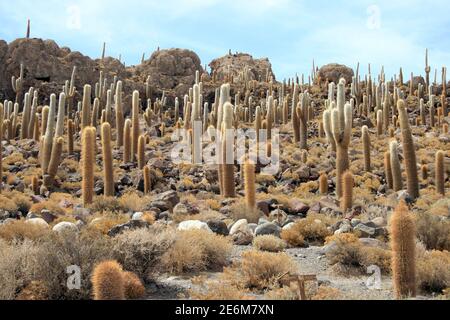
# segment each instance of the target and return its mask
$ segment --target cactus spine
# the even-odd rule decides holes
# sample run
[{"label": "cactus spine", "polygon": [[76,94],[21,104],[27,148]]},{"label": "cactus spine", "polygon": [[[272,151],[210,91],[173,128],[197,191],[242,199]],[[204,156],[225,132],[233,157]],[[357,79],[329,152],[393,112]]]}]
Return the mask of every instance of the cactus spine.
[{"label": "cactus spine", "polygon": [[368,172],[371,172],[371,144],[370,139],[369,130],[367,126],[363,126],[362,129],[362,140],[363,144],[364,162],[364,170]]},{"label": "cactus spine", "polygon": [[91,280],[93,289],[93,295],[95,300],[125,300],[125,286],[122,267],[115,261],[106,261],[99,264],[94,268]]},{"label": "cactus spine", "polygon": [[396,141],[391,141],[390,144],[390,160],[392,173],[393,185],[393,189],[394,191],[398,191],[403,189],[403,184],[402,179],[401,168],[398,153],[398,145]]},{"label": "cactus spine", "polygon": [[415,227],[413,218],[409,212],[407,206],[402,200],[395,210],[391,219],[392,265],[394,288],[395,298],[400,299],[411,296],[414,297],[416,293],[416,285],[415,246]]},{"label": "cactus spine", "polygon": [[436,152],[435,161],[435,179],[436,191],[440,194],[444,195],[445,197],[445,181],[444,160],[444,156],[445,156],[443,151],[440,150]]},{"label": "cactus spine", "polygon": [[341,208],[344,213],[351,209],[353,205],[353,195],[354,179],[352,174],[350,171],[346,171],[343,176],[343,195],[341,201]]},{"label": "cactus spine", "polygon": [[85,207],[92,203],[93,199],[94,177],[95,155],[96,133],[96,129],[93,127],[87,127],[83,129],[82,140],[82,151],[81,155],[82,157],[81,162],[82,170],[82,193],[83,203]]},{"label": "cactus spine", "polygon": [[399,100],[397,106],[399,114],[400,128],[401,126],[402,141],[404,156],[404,160],[406,169],[407,181],[407,187],[409,195],[415,199],[419,198],[419,187],[418,178],[416,157],[414,144],[407,113],[405,106],[405,102],[403,100]]},{"label": "cactus spine", "polygon": [[103,162],[104,184],[104,194],[106,197],[110,197],[114,196],[114,187],[113,164],[112,154],[111,137],[111,126],[108,121],[102,124],[101,128],[102,150]]},{"label": "cactus spine", "polygon": [[256,207],[256,201],[255,180],[255,165],[249,161],[246,161],[244,165],[244,177],[245,183],[244,181],[245,193],[245,199],[248,211],[249,210],[254,210]]},{"label": "cactus spine", "polygon": [[132,141],[131,148],[131,161],[135,161],[138,149],[138,142],[140,133],[139,120],[139,92],[134,90],[132,100],[132,130],[131,143]]}]

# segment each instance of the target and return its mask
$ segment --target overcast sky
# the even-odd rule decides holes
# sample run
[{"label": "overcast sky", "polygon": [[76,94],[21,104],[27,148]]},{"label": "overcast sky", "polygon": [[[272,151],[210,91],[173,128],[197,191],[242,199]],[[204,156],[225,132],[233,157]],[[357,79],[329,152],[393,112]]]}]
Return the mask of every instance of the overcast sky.
[{"label": "overcast sky", "polygon": [[165,48],[179,47],[194,50],[200,57],[203,65],[208,63],[214,58],[225,55],[228,50],[251,53],[255,58],[268,57],[272,63],[275,74],[280,79],[303,73],[310,73],[313,58],[319,66],[334,61],[355,68],[358,61],[362,64],[362,72],[366,72],[367,64],[371,62],[376,72],[383,64],[389,76],[397,72],[402,65],[407,76],[412,70],[415,74],[424,73],[424,51],[429,47],[431,67],[440,69],[444,65],[450,65],[450,2],[446,0],[383,0],[379,1],[353,0],[330,1],[326,0],[160,0],[48,0],[44,1],[18,0],[0,0],[0,38],[9,42],[18,37],[24,37],[26,29],[26,19],[30,18],[32,22],[32,37],[55,40],[60,46],[66,46],[95,58],[100,57],[103,41],[107,42],[107,55],[118,57],[120,53],[127,65],[139,63],[144,51],[147,57],[158,47]]}]

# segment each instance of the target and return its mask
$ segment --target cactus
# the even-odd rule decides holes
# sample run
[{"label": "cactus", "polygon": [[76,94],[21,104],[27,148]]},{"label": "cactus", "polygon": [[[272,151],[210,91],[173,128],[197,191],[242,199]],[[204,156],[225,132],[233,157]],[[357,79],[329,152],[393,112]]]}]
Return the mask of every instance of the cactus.
[{"label": "cactus", "polygon": [[73,109],[72,111],[73,103],[76,91],[75,84],[75,79],[77,68],[78,67],[74,66],[72,72],[70,82],[66,81],[64,88],[64,92],[66,96],[67,102],[67,113],[70,118],[72,115]]},{"label": "cactus", "polygon": [[151,179],[150,168],[149,166],[145,166],[143,170],[144,184],[144,194],[149,194],[151,191]]},{"label": "cactus", "polygon": [[36,91],[34,91],[33,99],[31,108],[30,117],[28,128],[28,138],[33,138],[34,136],[35,122],[37,122],[38,121],[36,116],[37,112],[38,100],[38,92]]},{"label": "cactus", "polygon": [[298,84],[294,84],[294,90],[293,94],[292,103],[291,117],[294,133],[294,142],[297,143],[300,141],[300,125],[299,120],[297,114],[297,108],[299,100],[299,88]]},{"label": "cactus", "polygon": [[346,171],[343,175],[343,195],[341,201],[341,209],[344,213],[351,209],[353,205],[353,195],[354,179],[352,174],[350,171]]},{"label": "cactus", "polygon": [[378,110],[377,113],[376,121],[377,123],[377,135],[378,137],[382,136],[383,132],[383,112],[382,110]]},{"label": "cactus", "polygon": [[300,148],[306,150],[307,148],[308,129],[309,109],[309,95],[306,93],[302,93],[300,96],[300,102],[298,107],[297,108],[297,116],[300,127],[299,126],[300,136]]},{"label": "cactus", "polygon": [[248,160],[244,164],[244,178],[245,196],[245,200],[247,207],[248,210],[254,210],[256,207],[256,202],[255,179],[255,165]]},{"label": "cactus", "polygon": [[384,161],[385,175],[385,179],[389,189],[393,189],[394,184],[393,183],[393,176],[391,164],[391,155],[389,151],[388,151],[384,153]]},{"label": "cactus", "polygon": [[50,110],[49,106],[44,106],[42,110],[42,116],[41,131],[43,134],[45,133],[47,129],[47,125],[48,117]]},{"label": "cactus", "polygon": [[414,297],[416,293],[416,276],[415,253],[415,227],[414,220],[410,213],[406,204],[402,200],[395,210],[390,221],[391,227],[392,267],[394,288],[395,298],[400,299],[405,298],[410,296]]},{"label": "cactus", "polygon": [[29,121],[31,110],[31,101],[30,94],[28,91],[25,95],[24,102],[24,108],[22,116],[22,123],[20,133],[20,139],[27,139],[28,137],[28,131]]},{"label": "cactus", "polygon": [[146,164],[145,153],[146,140],[144,135],[141,135],[138,140],[138,154],[137,158],[138,162],[138,168],[142,170]]},{"label": "cactus", "polygon": [[15,76],[12,76],[11,81],[13,90],[16,94],[15,103],[19,103],[21,95],[24,82],[24,65],[22,64],[20,64],[20,73],[19,78],[16,79]]},{"label": "cactus", "polygon": [[84,129],[84,128],[89,126],[91,121],[91,86],[89,85],[85,85],[84,88],[83,92],[82,113],[82,117],[81,128]]},{"label": "cactus", "polygon": [[54,181],[54,179],[57,173],[57,170],[61,162],[61,157],[63,149],[64,141],[63,137],[58,137],[54,142],[54,144],[52,148],[51,158],[48,167],[48,178],[44,179],[44,184],[48,187],[52,185]]},{"label": "cactus", "polygon": [[444,134],[448,134],[449,132],[449,125],[447,123],[443,123],[442,126],[442,133]]},{"label": "cactus", "polygon": [[234,137],[231,133],[233,121],[233,106],[228,102],[223,105],[224,111],[223,118],[223,122],[222,126],[224,131],[222,142],[222,174],[223,196],[226,198],[234,198],[235,196],[234,167],[234,162],[229,159],[233,159],[233,155]]},{"label": "cactus", "polygon": [[428,166],[426,164],[422,164],[421,168],[422,180],[426,181],[428,178]]},{"label": "cactus", "polygon": [[33,175],[31,181],[31,188],[34,194],[35,195],[39,195],[39,184],[38,177],[35,175]]},{"label": "cactus", "polygon": [[407,180],[407,188],[409,195],[415,199],[419,198],[419,189],[417,167],[416,157],[414,144],[407,113],[405,106],[405,102],[403,100],[399,100],[397,105],[399,116],[402,138],[403,151],[404,155],[404,161],[406,170]]},{"label": "cactus", "polygon": [[65,110],[66,98],[65,93],[61,92],[59,98],[58,111],[57,120],[56,124],[55,137],[62,137],[64,133],[64,126]]},{"label": "cactus", "polygon": [[91,118],[90,122],[91,126],[97,128],[98,122],[98,115],[100,106],[100,102],[99,98],[95,98],[94,101],[91,117]]},{"label": "cactus", "polygon": [[[324,129],[329,145],[330,143],[331,151],[334,152],[336,151],[336,142],[332,131],[331,120],[331,116],[333,108],[331,106],[331,109],[325,110],[323,114],[323,117]],[[335,103],[333,102],[332,106]]]},{"label": "cactus", "polygon": [[125,298],[133,300],[134,299],[138,299],[144,297],[145,293],[145,288],[138,276],[134,273],[130,272],[123,272]]},{"label": "cactus", "polygon": [[67,123],[67,127],[68,143],[68,153],[69,155],[73,155],[74,151],[74,135],[75,131],[74,124],[72,119],[69,119]]},{"label": "cactus", "polygon": [[362,140],[363,144],[364,162],[364,170],[368,172],[371,172],[371,144],[370,139],[369,130],[367,126],[363,126],[362,129]]},{"label": "cactus", "polygon": [[47,173],[48,166],[50,161],[53,144],[55,125],[55,117],[56,99],[56,95],[52,94],[50,97],[50,107],[48,115],[46,124],[46,128],[43,145],[42,152],[43,152],[41,157],[42,163],[41,165],[43,174]]},{"label": "cactus", "polygon": [[122,95],[122,81],[118,81],[116,85],[115,103],[116,123],[116,134],[117,132],[116,141],[116,145],[119,149],[124,143],[123,133],[124,131],[124,121],[125,123],[123,110]]},{"label": "cactus", "polygon": [[328,193],[328,176],[324,173],[322,173],[319,178],[319,191],[321,195],[327,195]]},{"label": "cactus", "polygon": [[106,261],[96,265],[93,271],[91,280],[92,284],[93,292],[93,296],[95,300],[125,300],[125,284],[123,270],[119,263],[115,261]]},{"label": "cactus", "polygon": [[123,160],[124,163],[129,163],[131,160],[131,129],[132,123],[130,119],[125,120],[124,128],[123,139],[124,143]]},{"label": "cactus", "polygon": [[398,145],[396,140],[390,142],[390,161],[392,173],[393,185],[393,190],[395,191],[399,191],[403,189],[403,186],[401,168],[398,153]]},{"label": "cactus", "polygon": [[93,127],[86,127],[83,129],[82,140],[81,165],[82,177],[82,193],[83,203],[85,207],[92,203],[93,199],[94,177],[95,155],[96,133],[96,129]]},{"label": "cactus", "polygon": [[111,135],[111,126],[108,121],[102,124],[101,129],[102,152],[103,160],[104,187],[104,195],[107,197],[113,197],[115,192],[114,191],[114,185],[113,162],[112,156]]},{"label": "cactus", "polygon": [[440,150],[436,152],[435,161],[435,179],[436,191],[444,196],[445,196],[445,178],[444,159],[445,155],[443,151]]},{"label": "cactus", "polygon": [[435,127],[435,105],[434,100],[435,96],[434,95],[430,95],[429,105],[430,121],[430,125],[431,127]]},{"label": "cactus", "polygon": [[139,94],[138,90],[133,92],[132,103],[132,124],[131,145],[131,161],[135,161],[138,150],[138,142],[140,133],[139,120],[139,111],[140,107],[139,98]]},{"label": "cactus", "polygon": [[107,90],[107,96],[105,110],[105,122],[108,122],[112,127],[113,125],[112,106],[112,92],[111,90]]},{"label": "cactus", "polygon": [[[349,169],[349,162],[348,149],[350,141],[351,136],[352,124],[352,113],[353,111],[350,104],[345,104],[345,110],[333,109],[331,118],[332,130],[337,149],[336,156],[336,171],[337,177],[336,190],[336,194],[338,198],[342,198],[342,185],[343,173]],[[343,124],[341,119],[345,122]]]}]

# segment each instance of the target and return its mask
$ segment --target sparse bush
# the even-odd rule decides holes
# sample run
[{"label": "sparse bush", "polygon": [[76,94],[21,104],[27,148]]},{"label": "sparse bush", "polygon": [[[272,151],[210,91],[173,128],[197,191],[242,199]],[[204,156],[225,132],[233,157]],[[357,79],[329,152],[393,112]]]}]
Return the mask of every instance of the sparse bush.
[{"label": "sparse bush", "polygon": [[450,220],[433,215],[426,212],[417,214],[416,223],[417,237],[420,241],[424,243],[427,249],[432,250],[450,250]]},{"label": "sparse bush", "polygon": [[264,251],[274,252],[278,252],[283,251],[286,247],[286,245],[284,241],[272,235],[263,235],[261,236],[257,236],[253,241],[253,245],[256,249]]},{"label": "sparse bush", "polygon": [[316,294],[310,299],[313,300],[341,300],[342,298],[342,294],[340,290],[338,289],[326,286],[319,286],[319,287]]},{"label": "sparse bush", "polygon": [[99,197],[95,197],[93,202],[89,206],[93,213],[115,212],[123,212],[124,210],[120,202],[116,197],[98,196]]},{"label": "sparse bush", "polygon": [[312,243],[316,243],[323,244],[326,238],[332,234],[327,228],[327,219],[316,215],[311,215],[304,219],[300,220],[293,225],[290,229],[283,230],[281,234],[281,238],[293,246],[298,247],[304,246],[305,242]]},{"label": "sparse bush", "polygon": [[6,224],[0,225],[0,238],[1,238],[9,242],[16,241],[21,242],[26,239],[31,240],[36,240],[48,235],[51,231],[49,228],[34,224],[28,223],[24,220],[19,220]]},{"label": "sparse bush", "polygon": [[232,248],[232,243],[230,239],[204,230],[191,230],[187,231],[181,231],[176,233],[176,238],[174,243],[162,257],[162,263],[163,269],[169,272],[178,274],[188,272],[194,272],[221,268],[227,264]]},{"label": "sparse bush", "polygon": [[231,205],[231,217],[236,221],[243,219],[248,219],[246,220],[250,223],[257,223],[262,215],[262,214],[258,208],[250,208],[242,201],[240,200]]},{"label": "sparse bush", "polygon": [[221,278],[217,280],[206,280],[201,277],[197,277],[192,280],[194,286],[188,291],[190,299],[197,300],[253,300],[249,295],[248,290],[238,288],[225,281]]},{"label": "sparse bush", "polygon": [[434,251],[428,251],[421,254],[417,257],[417,282],[420,289],[425,292],[430,293],[442,293],[444,289],[448,288],[450,285],[450,252],[433,250]]},{"label": "sparse bush", "polygon": [[139,299],[145,296],[145,288],[138,276],[135,273],[131,272],[123,272],[123,276],[125,295],[126,299],[133,300]]},{"label": "sparse bush", "polygon": [[48,294],[47,289],[45,285],[42,281],[33,281],[25,287],[18,295],[16,299],[17,300],[34,301],[38,301],[47,300],[48,298]]}]

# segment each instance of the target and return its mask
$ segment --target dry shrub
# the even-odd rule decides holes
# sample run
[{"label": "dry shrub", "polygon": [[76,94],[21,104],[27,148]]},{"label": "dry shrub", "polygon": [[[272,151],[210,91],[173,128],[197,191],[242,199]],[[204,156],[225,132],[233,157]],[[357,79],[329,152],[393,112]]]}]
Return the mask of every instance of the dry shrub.
[{"label": "dry shrub", "polygon": [[7,211],[11,213],[15,213],[18,211],[18,207],[14,201],[10,199],[3,195],[0,195],[0,210],[2,210]]},{"label": "dry shrub", "polygon": [[121,214],[117,214],[110,212],[108,212],[103,215],[98,215],[93,217],[95,218],[99,218],[98,220],[94,221],[93,221],[89,224],[88,229],[90,229],[94,231],[96,231],[102,234],[106,234],[114,227],[125,223],[129,221],[130,219],[127,215]]},{"label": "dry shrub", "polygon": [[159,262],[163,254],[168,250],[175,240],[175,236],[173,231],[169,229],[162,230],[152,227],[148,229],[142,229],[127,231],[121,234],[112,240],[114,243],[112,250],[115,258],[123,265],[124,269],[132,271],[138,275],[142,279],[147,280]]},{"label": "dry shrub", "polygon": [[216,211],[206,210],[208,211],[201,211],[200,213],[192,215],[184,215],[180,214],[172,215],[173,221],[176,223],[180,223],[184,221],[198,220],[199,221],[205,222],[209,220],[221,220],[225,217],[222,214]]},{"label": "dry shrub", "polygon": [[254,289],[261,290],[279,288],[281,284],[281,281],[284,276],[297,274],[298,271],[298,267],[294,260],[288,255],[284,253],[272,253],[254,250],[243,252],[241,261],[235,261],[230,268],[226,268],[224,272],[229,281],[239,288]]},{"label": "dry shrub", "polygon": [[10,223],[0,225],[0,238],[1,238],[9,242],[16,241],[21,242],[26,239],[31,240],[37,240],[47,235],[52,231],[48,228],[36,224],[28,223],[24,220],[18,220]]},{"label": "dry shrub", "polygon": [[313,300],[342,300],[343,298],[342,293],[339,289],[326,286],[320,286],[317,291],[317,293],[310,299]]},{"label": "dry shrub", "polygon": [[214,300],[218,301],[225,300],[252,300],[247,290],[241,289],[234,286],[229,283],[224,282],[222,278],[215,280],[206,280],[202,277],[195,277],[192,282],[195,286],[188,290],[189,298],[195,300]]},{"label": "dry shrub", "polygon": [[0,238],[0,300],[12,300],[16,298],[16,294],[31,283],[37,271],[37,257],[43,253],[42,249],[36,244],[29,240],[26,240],[20,243],[14,242],[10,244]]},{"label": "dry shrub", "polygon": [[262,215],[262,213],[256,207],[255,209],[249,208],[247,206],[242,199],[231,205],[231,209],[230,216],[232,217],[234,221],[239,221],[237,220],[246,219],[250,223],[257,223]]},{"label": "dry shrub", "polygon": [[133,300],[139,299],[144,297],[145,295],[145,288],[138,276],[134,273],[130,272],[124,272],[123,275],[125,294],[126,299]]},{"label": "dry shrub", "polygon": [[121,205],[119,201],[120,200],[115,197],[99,196],[97,196],[89,207],[92,211],[94,213],[116,212],[121,212],[123,211],[123,207]]},{"label": "dry shrub", "polygon": [[311,215],[304,219],[300,220],[294,224],[291,228],[287,230],[283,230],[281,234],[281,238],[293,246],[304,246],[305,242],[317,244],[323,244],[326,238],[332,234],[327,228],[327,226],[331,220],[324,216],[315,215]]},{"label": "dry shrub", "polygon": [[30,208],[30,212],[32,212],[36,214],[40,214],[42,210],[48,210],[53,214],[57,216],[65,215],[65,210],[60,206],[59,202],[52,200],[49,200],[33,204]]},{"label": "dry shrub", "polygon": [[215,199],[206,199],[205,202],[208,208],[215,211],[219,211],[222,206],[221,205],[220,201]]},{"label": "dry shrub", "polygon": [[426,212],[417,214],[416,224],[417,236],[420,241],[425,245],[427,249],[432,250],[450,250],[450,220],[448,219],[433,215]]},{"label": "dry shrub", "polygon": [[145,211],[145,209],[150,202],[151,198],[148,196],[144,196],[140,195],[136,192],[128,192],[123,195],[119,200],[120,205],[122,208],[124,212],[141,212]]},{"label": "dry shrub", "polygon": [[209,270],[215,270],[221,268],[226,265],[230,256],[232,248],[232,243],[230,239],[204,230],[190,230],[177,232],[175,241],[166,253],[162,256],[162,263],[163,269],[171,273],[179,274],[189,272],[195,272]]},{"label": "dry shrub", "polygon": [[289,286],[285,286],[281,288],[277,288],[269,291],[264,295],[264,299],[266,300],[285,301],[292,301],[299,300],[298,291],[298,286],[293,283]]},{"label": "dry shrub", "polygon": [[18,295],[16,299],[16,300],[31,301],[38,301],[47,300],[48,298],[48,290],[44,283],[41,281],[33,281],[25,287]]},{"label": "dry shrub", "polygon": [[342,234],[333,237],[334,242],[329,244],[330,246],[326,254],[327,259],[330,264],[337,267],[336,269],[345,274],[351,273],[353,271],[360,273],[365,273],[367,268],[372,265],[375,265],[379,267],[383,273],[390,273],[391,269],[391,252],[380,248],[364,246],[359,242],[357,238],[346,234]]},{"label": "dry shrub", "polygon": [[417,259],[417,282],[420,289],[425,292],[432,293],[442,293],[444,289],[448,288],[450,285],[450,252],[433,250],[424,252],[418,255]]},{"label": "dry shrub", "polygon": [[[24,214],[28,213],[29,210],[32,204],[29,196],[21,192],[19,192],[14,190],[12,191],[8,191],[3,193],[0,197],[0,207],[4,207],[2,206],[8,207],[15,208],[15,210],[8,210],[6,211],[14,212],[18,211]],[[2,197],[5,197],[14,203],[14,205],[12,205],[9,201]],[[5,199],[8,203],[2,203]]]},{"label": "dry shrub", "polygon": [[278,252],[283,251],[286,247],[286,243],[282,240],[272,235],[263,235],[261,236],[257,236],[253,241],[253,245],[256,249],[264,251],[274,252]]}]

